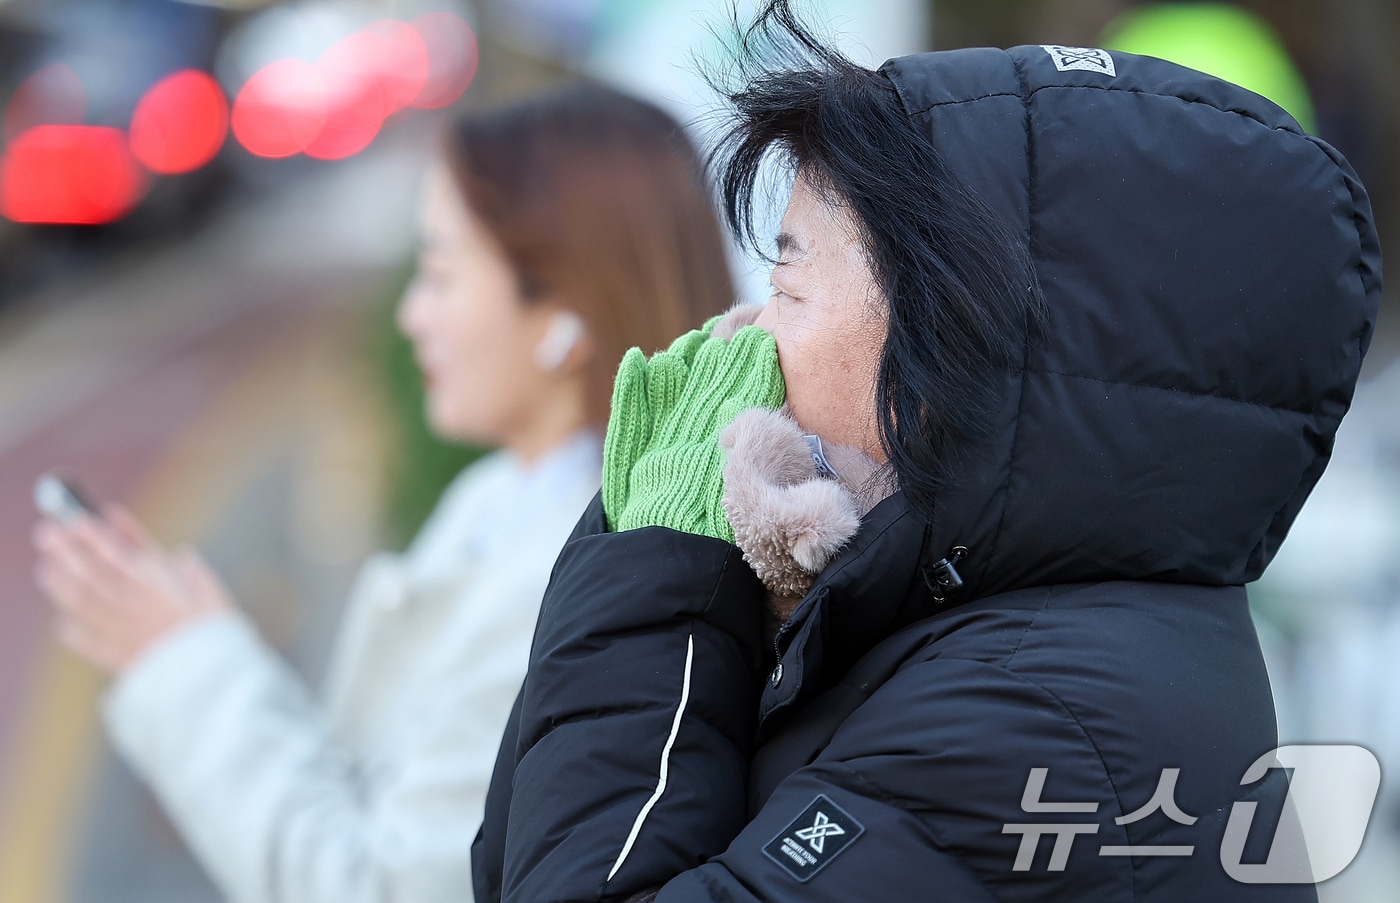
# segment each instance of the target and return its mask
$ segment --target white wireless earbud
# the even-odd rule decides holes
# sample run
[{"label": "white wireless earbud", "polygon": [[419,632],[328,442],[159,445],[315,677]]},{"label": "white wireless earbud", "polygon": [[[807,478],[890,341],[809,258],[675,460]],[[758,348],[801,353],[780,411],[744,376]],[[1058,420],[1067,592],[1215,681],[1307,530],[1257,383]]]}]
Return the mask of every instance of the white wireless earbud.
[{"label": "white wireless earbud", "polygon": [[551,372],[562,366],[570,353],[582,337],[584,332],[583,320],[579,315],[570,311],[561,311],[554,314],[546,331],[534,350],[534,361],[542,371]]}]

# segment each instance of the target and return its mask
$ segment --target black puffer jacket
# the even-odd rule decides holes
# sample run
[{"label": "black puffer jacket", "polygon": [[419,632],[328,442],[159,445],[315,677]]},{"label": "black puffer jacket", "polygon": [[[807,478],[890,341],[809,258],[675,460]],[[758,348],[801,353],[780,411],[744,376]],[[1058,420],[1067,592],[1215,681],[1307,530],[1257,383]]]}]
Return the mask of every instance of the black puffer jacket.
[{"label": "black puffer jacket", "polygon": [[[764,590],[733,545],[658,528],[608,535],[596,500],[559,560],[539,623],[528,677],[500,758],[475,856],[478,902],[616,899],[663,885],[657,900],[1227,901],[1316,899],[1312,886],[1241,884],[1221,864],[1224,826],[1236,801],[1259,802],[1244,861],[1264,858],[1286,785],[1279,771],[1242,786],[1246,767],[1277,744],[1272,701],[1242,586],[1262,572],[1325,465],[1371,334],[1380,287],[1378,246],[1365,193],[1346,162],[1267,101],[1214,79],[1149,58],[1028,47],[926,54],[893,60],[883,68],[913,118],[972,189],[1026,237],[1050,307],[1049,327],[1006,379],[993,442],[970,458],[928,524],[896,493],[879,504],[801,602],[771,650],[758,641]],[[955,546],[963,585],[940,602],[931,588]],[[1079,825],[1041,838],[1032,861],[1017,862],[1028,824]],[[1174,809],[1144,811],[1172,768]],[[1175,855],[1118,855],[1128,847],[1176,847]]]}]

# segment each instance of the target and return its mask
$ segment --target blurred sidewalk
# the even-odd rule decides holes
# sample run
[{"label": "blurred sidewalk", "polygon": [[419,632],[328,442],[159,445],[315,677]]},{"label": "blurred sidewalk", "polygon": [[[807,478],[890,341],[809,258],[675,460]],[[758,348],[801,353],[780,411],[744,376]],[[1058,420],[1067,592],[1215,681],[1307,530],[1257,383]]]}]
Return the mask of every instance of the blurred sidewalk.
[{"label": "blurred sidewalk", "polygon": [[99,499],[123,500],[168,544],[188,540],[198,544],[274,642],[314,673],[342,592],[361,556],[375,545],[381,445],[373,365],[361,348],[368,307],[380,303],[413,245],[412,210],[421,141],[405,139],[344,163],[320,167],[300,182],[229,213],[199,236],[157,252],[131,256],[0,316],[0,902],[202,900],[209,890],[145,795],[105,752],[95,711],[100,682],[91,669],[56,649],[48,638],[48,612],[30,577],[31,486],[38,474],[53,468],[75,477]]}]

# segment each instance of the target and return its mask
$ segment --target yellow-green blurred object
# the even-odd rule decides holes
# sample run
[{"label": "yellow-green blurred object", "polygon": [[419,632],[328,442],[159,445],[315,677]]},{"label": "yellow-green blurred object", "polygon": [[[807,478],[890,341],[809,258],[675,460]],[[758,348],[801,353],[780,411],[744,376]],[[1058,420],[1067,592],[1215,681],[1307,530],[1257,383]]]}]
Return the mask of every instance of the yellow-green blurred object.
[{"label": "yellow-green blurred object", "polygon": [[1193,68],[1239,85],[1264,96],[1289,112],[1306,132],[1315,131],[1315,114],[1304,81],[1272,28],[1251,11],[1227,3],[1187,2],[1147,5],[1122,14],[1105,28],[1100,41],[1105,48],[1160,58]]}]

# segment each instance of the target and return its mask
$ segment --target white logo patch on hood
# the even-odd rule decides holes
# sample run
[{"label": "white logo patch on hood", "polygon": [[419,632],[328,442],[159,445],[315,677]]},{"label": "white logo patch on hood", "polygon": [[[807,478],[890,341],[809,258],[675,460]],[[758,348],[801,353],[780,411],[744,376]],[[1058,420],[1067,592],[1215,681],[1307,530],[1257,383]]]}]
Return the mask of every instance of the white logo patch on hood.
[{"label": "white logo patch on hood", "polygon": [[1058,45],[1041,45],[1044,50],[1049,53],[1058,71],[1079,70],[1097,72],[1112,77],[1116,77],[1116,70],[1112,56],[1105,50],[1093,48],[1070,47]]}]

